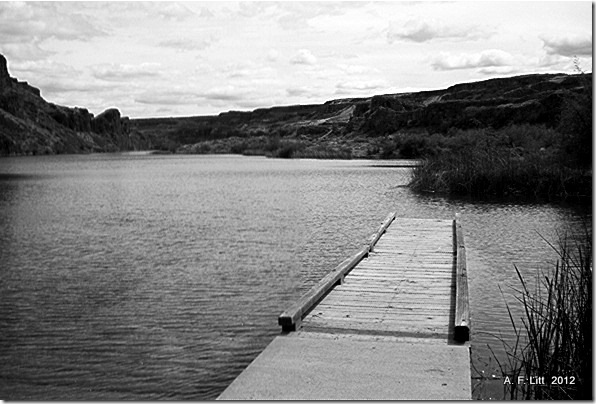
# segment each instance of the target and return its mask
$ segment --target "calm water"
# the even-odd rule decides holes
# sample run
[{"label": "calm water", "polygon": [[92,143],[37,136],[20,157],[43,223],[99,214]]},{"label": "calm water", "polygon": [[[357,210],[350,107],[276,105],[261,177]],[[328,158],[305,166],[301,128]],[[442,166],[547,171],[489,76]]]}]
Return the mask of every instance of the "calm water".
[{"label": "calm water", "polygon": [[213,400],[278,334],[277,316],[344,258],[362,246],[391,210],[404,217],[451,218],[457,211],[462,214],[467,247],[473,327],[472,355],[477,371],[495,372],[486,344],[499,351],[500,343],[492,334],[510,335],[509,322],[498,286],[516,285],[514,264],[530,274],[554,260],[554,254],[538,234],[553,240],[557,231],[577,230],[590,211],[551,205],[477,203],[416,195],[404,186],[409,180],[409,168],[373,167],[370,161],[285,160],[234,156],[153,156],[137,154],[0,158],[0,399],[150,400],[159,399]]}]

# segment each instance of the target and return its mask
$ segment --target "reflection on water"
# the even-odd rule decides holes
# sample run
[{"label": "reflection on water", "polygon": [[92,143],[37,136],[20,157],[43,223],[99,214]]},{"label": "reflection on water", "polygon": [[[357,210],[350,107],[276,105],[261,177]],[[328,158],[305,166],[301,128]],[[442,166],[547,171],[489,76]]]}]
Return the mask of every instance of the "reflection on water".
[{"label": "reflection on water", "polygon": [[468,255],[473,326],[473,356],[477,368],[487,368],[487,342],[499,349],[492,334],[510,335],[508,321],[498,286],[515,284],[514,264],[531,273],[535,266],[555,258],[539,234],[550,239],[557,230],[577,227],[587,212],[547,205],[481,204],[413,194],[406,185],[410,168],[373,166],[369,161],[276,160],[257,157],[206,156],[90,155],[0,159],[0,397],[15,399],[104,399],[109,400],[214,399],[279,332],[276,316],[344,258],[361,246],[391,210],[404,217],[450,218],[457,212],[462,212]]}]

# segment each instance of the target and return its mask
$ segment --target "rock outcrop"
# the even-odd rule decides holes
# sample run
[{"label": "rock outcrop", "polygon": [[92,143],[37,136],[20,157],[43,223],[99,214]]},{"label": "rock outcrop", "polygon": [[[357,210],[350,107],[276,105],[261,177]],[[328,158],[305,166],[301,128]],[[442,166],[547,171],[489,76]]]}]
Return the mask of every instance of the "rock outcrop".
[{"label": "rock outcrop", "polygon": [[[528,124],[554,127],[558,125],[564,101],[570,96],[585,91],[585,85],[591,86],[592,74],[535,74],[508,78],[501,78],[455,85],[443,90],[396,94],[378,95],[368,98],[338,99],[315,105],[299,105],[259,109],[248,112],[229,111],[216,116],[180,118],[164,118],[132,120],[131,127],[151,137],[156,146],[174,151],[178,148],[189,149],[185,146],[231,138],[247,138],[265,136],[276,138],[302,140],[311,142],[335,140],[348,141],[359,141],[386,137],[404,131],[414,131],[432,133],[445,133],[452,129],[492,128],[496,129],[512,124]],[[194,149],[201,150],[206,149],[197,145]]]},{"label": "rock outcrop", "polygon": [[[395,94],[377,95],[367,98],[351,98],[331,100],[323,104],[280,106],[245,112],[231,111],[214,116],[203,116],[176,118],[129,119],[121,116],[117,109],[108,109],[97,116],[82,108],[71,108],[46,102],[38,89],[11,77],[8,73],[6,59],[0,54],[0,155],[97,152],[148,149],[152,148],[170,151],[215,149],[230,152],[229,147],[220,148],[214,143],[234,138],[238,144],[251,139],[269,139],[264,147],[272,147],[281,140],[293,140],[310,144],[333,144],[358,143],[363,147],[401,132],[414,131],[430,133],[446,133],[451,129],[498,128],[512,124],[529,124],[555,128],[559,123],[565,100],[592,87],[592,74],[536,74],[458,84],[442,90]],[[202,142],[210,142],[207,148]]]},{"label": "rock outcrop", "polygon": [[537,124],[552,127],[557,125],[563,101],[568,94],[582,91],[582,79],[589,80],[591,86],[591,75],[536,74],[507,78],[492,79],[473,83],[458,84],[443,90],[414,93],[377,96],[371,98],[368,110],[363,113],[360,119],[360,128],[369,135],[382,135],[404,129],[413,128],[423,128],[428,130],[441,132],[451,128],[465,129],[483,127],[499,128],[511,124]]},{"label": "rock outcrop", "polygon": [[129,118],[121,118],[119,110],[108,109],[96,117],[85,108],[71,108],[50,103],[43,99],[38,89],[9,75],[6,58],[0,54],[0,155],[14,155],[82,153],[146,149],[151,147],[150,142],[141,134],[131,130]]}]

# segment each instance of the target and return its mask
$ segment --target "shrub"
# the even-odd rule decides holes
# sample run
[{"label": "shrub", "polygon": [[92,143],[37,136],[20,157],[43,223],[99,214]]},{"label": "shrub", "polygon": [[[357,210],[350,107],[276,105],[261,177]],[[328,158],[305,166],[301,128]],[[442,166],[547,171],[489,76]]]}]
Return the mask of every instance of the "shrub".
[{"label": "shrub", "polygon": [[458,131],[431,146],[443,151],[439,153],[428,149],[424,152],[426,156],[423,165],[414,169],[410,185],[417,191],[427,191],[484,198],[501,197],[509,197],[553,200],[574,197],[582,199],[591,199],[591,177],[587,171],[567,164],[566,156],[562,150],[561,135],[552,129],[523,125],[504,128],[498,131],[486,130]]},{"label": "shrub", "polygon": [[295,141],[289,140],[284,140],[279,142],[279,149],[272,151],[271,155],[274,157],[283,158],[292,158],[298,151],[302,150],[305,146],[303,143]]},{"label": "shrub", "polygon": [[246,141],[242,141],[232,144],[230,149],[232,154],[242,154],[248,149],[248,145]]}]

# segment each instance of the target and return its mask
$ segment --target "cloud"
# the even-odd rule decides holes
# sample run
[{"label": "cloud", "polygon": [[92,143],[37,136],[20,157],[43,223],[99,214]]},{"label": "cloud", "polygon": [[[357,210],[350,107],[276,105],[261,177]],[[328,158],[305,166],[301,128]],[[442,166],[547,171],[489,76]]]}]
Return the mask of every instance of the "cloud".
[{"label": "cloud", "polygon": [[295,15],[288,14],[278,17],[277,22],[282,29],[289,31],[295,31],[303,29],[307,26],[305,20],[298,18]]},{"label": "cloud", "polygon": [[262,2],[250,2],[242,1],[238,3],[238,7],[237,14],[243,17],[252,18],[257,16],[261,16],[265,14],[268,7],[270,7],[274,3]]},{"label": "cloud", "polygon": [[203,98],[211,100],[230,101],[239,101],[244,99],[246,95],[246,91],[232,85],[225,85],[227,86],[215,87],[211,88],[199,95]]},{"label": "cloud", "polygon": [[250,109],[270,107],[274,105],[279,104],[279,102],[267,99],[242,99],[244,100],[239,100],[234,104],[236,105],[243,108]]},{"label": "cloud", "polygon": [[336,84],[336,89],[335,94],[350,94],[356,92],[365,92],[369,93],[374,91],[387,89],[388,85],[385,80],[360,80],[358,81],[353,81],[343,82]]},{"label": "cloud", "polygon": [[40,61],[19,61],[10,64],[21,74],[27,74],[54,79],[62,77],[65,78],[73,78],[81,76],[82,73],[73,67],[65,64],[49,60],[44,60]]},{"label": "cloud", "polygon": [[99,79],[109,81],[125,81],[142,77],[156,77],[160,76],[159,68],[162,66],[156,63],[144,63],[139,65],[121,64],[106,64],[96,65],[92,67],[92,72],[93,76]]},{"label": "cloud", "polygon": [[522,71],[518,67],[510,66],[489,66],[491,67],[486,67],[478,69],[478,73],[486,75],[498,75],[517,74]]},{"label": "cloud", "polygon": [[317,63],[317,59],[309,50],[305,49],[301,49],[290,59],[290,63],[294,64],[313,65]]},{"label": "cloud", "polygon": [[225,84],[227,85],[213,87],[201,92],[197,92],[197,97],[202,101],[198,103],[201,107],[208,106],[216,106],[221,110],[230,110],[236,108],[251,109],[279,104],[279,99],[275,103],[274,96],[265,92],[260,89],[255,89],[249,86],[241,85]]},{"label": "cloud", "polygon": [[37,60],[33,61],[17,61],[11,64],[13,75],[22,80],[24,79],[29,80],[31,85],[40,88],[44,96],[50,95],[54,96],[66,93],[88,93],[92,91],[103,91],[112,89],[113,85],[108,83],[91,80],[84,76],[83,72],[78,70],[71,66],[53,61],[49,60]]},{"label": "cloud", "polygon": [[548,72],[552,72],[553,70],[560,71],[577,73],[578,66],[582,71],[592,71],[592,57],[578,56],[577,61],[579,65],[575,66],[575,57],[545,54],[539,57],[537,66],[541,69],[543,69]]},{"label": "cloud", "polygon": [[176,38],[174,39],[164,40],[158,43],[157,45],[162,47],[169,48],[179,51],[190,51],[203,50],[209,47],[213,42],[212,38],[200,40],[196,40],[187,38]]},{"label": "cloud", "polygon": [[440,39],[479,39],[490,34],[475,26],[451,26],[432,20],[411,19],[403,23],[394,21],[389,23],[389,27],[387,31],[387,39],[390,44],[396,41],[410,41],[420,43]]},{"label": "cloud", "polygon": [[543,67],[547,67],[547,68],[556,66],[566,62],[569,61],[569,57],[563,57],[559,55],[553,54],[545,54],[541,56],[540,55],[538,62],[538,66]]},{"label": "cloud", "polygon": [[179,3],[173,2],[157,2],[155,3],[148,3],[153,9],[156,14],[161,18],[165,20],[174,21],[180,21],[185,20],[191,17],[194,13],[190,9],[183,5]]},{"label": "cloud", "polygon": [[498,66],[506,66],[515,64],[513,56],[507,52],[497,49],[489,49],[478,53],[473,53],[454,55],[448,53],[442,52],[432,60],[431,65],[434,70],[455,70],[460,69],[483,68]]},{"label": "cloud", "polygon": [[108,35],[105,31],[99,28],[92,18],[82,13],[73,11],[72,3],[34,2],[0,2],[0,36],[1,40],[0,51],[13,60],[40,60],[58,52],[46,50],[43,45],[46,40],[51,39],[66,41],[87,41],[93,38]]},{"label": "cloud", "polygon": [[570,57],[577,56],[592,56],[592,38],[589,36],[576,36],[560,36],[562,37],[545,36],[540,38],[544,43],[543,47],[548,55],[558,55]]},{"label": "cloud", "polygon": [[257,78],[263,78],[270,77],[276,74],[276,70],[272,67],[267,66],[250,60],[241,60],[228,63],[220,67],[220,70],[226,78],[236,78],[240,77]]},{"label": "cloud", "polygon": [[86,40],[94,37],[107,35],[104,31],[98,28],[90,17],[80,13],[72,12],[67,3],[52,3],[0,2],[0,35],[5,43],[17,43],[25,41],[40,42],[49,38],[54,38],[62,40]]},{"label": "cloud", "polygon": [[368,74],[377,74],[380,72],[377,68],[370,66],[359,65],[345,64],[338,64],[337,67],[346,73],[351,75]]},{"label": "cloud", "polygon": [[276,50],[274,49],[270,49],[267,53],[266,59],[271,62],[275,62],[279,59],[280,55],[280,53]]},{"label": "cloud", "polygon": [[0,45],[0,53],[4,54],[9,60],[21,61],[22,60],[37,60],[46,58],[54,53],[43,49],[38,42],[30,42],[24,43],[8,43]]},{"label": "cloud", "polygon": [[304,86],[294,86],[286,89],[286,94],[291,97],[302,97],[306,96],[308,97],[318,95],[320,94],[313,92],[312,88]]},{"label": "cloud", "polygon": [[64,93],[70,93],[74,92],[83,93],[87,93],[101,91],[112,90],[114,86],[96,82],[90,82],[89,80],[77,78],[76,79],[62,78],[57,80],[43,79],[38,82],[39,87],[44,95],[56,95]]},{"label": "cloud", "polygon": [[207,7],[203,7],[200,9],[199,16],[201,18],[207,18],[205,19],[213,18],[214,16],[214,15]]},{"label": "cloud", "polygon": [[362,7],[364,3],[358,2],[291,2],[276,2],[267,4],[275,4],[277,9],[275,15],[278,24],[282,29],[294,32],[301,30],[310,29],[312,26],[313,19],[322,18],[329,16],[334,16],[343,15],[352,8],[357,7]]},{"label": "cloud", "polygon": [[145,92],[136,96],[133,100],[137,103],[153,105],[183,105],[195,103],[201,98],[194,93],[189,91],[173,90],[169,89],[159,93],[151,92]]}]

